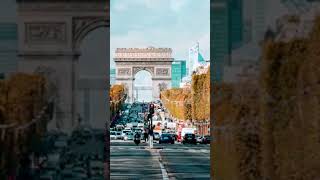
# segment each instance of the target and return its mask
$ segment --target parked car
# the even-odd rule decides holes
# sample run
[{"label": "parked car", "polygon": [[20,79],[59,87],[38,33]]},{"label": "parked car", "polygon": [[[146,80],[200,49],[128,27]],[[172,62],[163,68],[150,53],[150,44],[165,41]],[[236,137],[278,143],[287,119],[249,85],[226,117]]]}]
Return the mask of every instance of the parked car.
[{"label": "parked car", "polygon": [[123,139],[122,134],[122,132],[121,131],[117,131],[116,134],[116,139],[121,139],[119,140]]},{"label": "parked car", "polygon": [[202,143],[203,136],[200,135],[196,135],[196,142],[198,143]]},{"label": "parked car", "polygon": [[169,143],[174,144],[175,141],[174,140],[171,134],[161,134],[159,141],[159,144],[165,143]]},{"label": "parked car", "polygon": [[176,134],[175,133],[171,133],[172,137],[173,137],[174,141],[177,141],[177,137],[178,138]]},{"label": "parked car", "polygon": [[205,135],[202,139],[201,143],[204,144],[210,144],[211,137],[208,135],[206,137]]},{"label": "parked car", "polygon": [[116,140],[117,139],[116,136],[116,131],[110,131],[110,140]]},{"label": "parked car", "polygon": [[123,130],[122,133],[123,140],[124,138],[127,134],[128,133],[133,131],[130,130]]},{"label": "parked car", "polygon": [[197,143],[196,139],[195,134],[190,133],[186,133],[183,138],[182,143],[185,144],[187,143],[192,144],[197,144]]},{"label": "parked car", "polygon": [[160,134],[158,132],[154,132],[153,135],[153,139],[156,140],[160,140]]},{"label": "parked car", "polygon": [[132,132],[127,132],[129,133],[126,133],[125,137],[124,135],[124,140],[133,140],[133,133]]}]

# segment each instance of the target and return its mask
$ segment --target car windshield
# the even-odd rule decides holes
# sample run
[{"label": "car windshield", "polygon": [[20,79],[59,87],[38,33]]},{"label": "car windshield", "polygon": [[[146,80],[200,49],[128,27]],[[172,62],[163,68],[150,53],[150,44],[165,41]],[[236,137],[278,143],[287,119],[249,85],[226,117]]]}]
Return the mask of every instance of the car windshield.
[{"label": "car windshield", "polygon": [[161,137],[170,137],[172,135],[168,134],[162,134]]},{"label": "car windshield", "polygon": [[110,132],[110,135],[115,135],[117,133],[114,132]]},{"label": "car windshield", "polygon": [[186,137],[194,137],[194,134],[185,134]]}]

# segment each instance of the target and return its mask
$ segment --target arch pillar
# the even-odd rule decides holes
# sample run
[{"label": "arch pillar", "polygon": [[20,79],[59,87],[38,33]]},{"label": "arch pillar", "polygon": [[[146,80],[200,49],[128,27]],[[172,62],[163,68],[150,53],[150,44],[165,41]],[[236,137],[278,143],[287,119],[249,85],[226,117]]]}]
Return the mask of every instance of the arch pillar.
[{"label": "arch pillar", "polygon": [[104,0],[86,1],[71,1],[59,0],[55,2],[48,0],[44,0],[40,3],[33,0],[26,0],[22,1],[18,1],[18,31],[19,39],[18,52],[19,56],[18,67],[19,72],[33,73],[39,66],[47,67],[54,70],[57,78],[56,84],[57,90],[56,107],[53,121],[49,125],[49,129],[57,128],[68,133],[72,131],[77,125],[77,106],[78,102],[76,101],[78,73],[78,61],[80,54],[78,47],[84,37],[93,30],[100,27],[109,27],[108,2]]}]

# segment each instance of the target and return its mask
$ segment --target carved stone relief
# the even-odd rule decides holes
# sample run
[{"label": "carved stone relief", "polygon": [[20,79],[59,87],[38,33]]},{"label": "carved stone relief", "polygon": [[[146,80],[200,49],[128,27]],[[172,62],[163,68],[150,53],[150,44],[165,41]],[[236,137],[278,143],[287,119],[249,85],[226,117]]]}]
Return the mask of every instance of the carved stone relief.
[{"label": "carved stone relief", "polygon": [[26,42],[30,42],[34,43],[41,42],[46,42],[62,43],[66,42],[66,25],[64,22],[58,23],[60,22],[55,22],[51,23],[25,23],[26,33]]},{"label": "carved stone relief", "polygon": [[154,67],[133,67],[133,73],[134,75],[138,72],[142,70],[144,70],[149,71],[153,76],[154,72]]},{"label": "carved stone relief", "polygon": [[124,76],[128,76],[131,75],[131,69],[129,68],[119,68],[118,71],[118,75]]},{"label": "carved stone relief", "polygon": [[163,76],[169,76],[169,70],[171,69],[167,68],[157,68],[156,71],[156,75]]},{"label": "carved stone relief", "polygon": [[73,27],[73,31],[74,39],[77,39],[80,33],[85,29],[92,24],[96,23],[97,22],[103,21],[106,19],[103,17],[75,17],[74,16],[72,25]]},{"label": "carved stone relief", "polygon": [[128,61],[126,62],[116,61],[117,66],[118,65],[133,66],[141,66],[152,65],[150,66],[159,65],[165,65],[170,67],[172,62],[171,61],[163,62],[155,62],[157,61],[151,62],[128,62]]}]

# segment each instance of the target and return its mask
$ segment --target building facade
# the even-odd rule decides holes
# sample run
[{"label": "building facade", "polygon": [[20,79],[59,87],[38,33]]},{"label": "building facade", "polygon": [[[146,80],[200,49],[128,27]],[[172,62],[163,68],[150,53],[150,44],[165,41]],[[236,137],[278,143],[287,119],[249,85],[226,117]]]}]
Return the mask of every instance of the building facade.
[{"label": "building facade", "polygon": [[116,82],[116,69],[110,69],[110,85],[114,85]]},{"label": "building facade", "polygon": [[17,67],[18,59],[17,54],[18,42],[17,29],[17,25],[14,23],[4,23],[0,24],[0,79],[8,78],[7,77],[11,74],[17,71]]},{"label": "building facade", "polygon": [[266,19],[265,15],[266,11],[266,0],[253,0],[253,4],[252,25],[252,41],[255,43],[259,43],[262,39],[263,41],[265,30],[266,32]]},{"label": "building facade", "polygon": [[172,62],[172,69],[171,67],[172,73],[171,72],[172,76],[172,85],[171,83],[172,88],[179,88],[183,77],[185,77],[187,72],[186,71],[186,61],[184,60],[177,60]]},{"label": "building facade", "polygon": [[230,31],[231,49],[235,49],[240,47],[242,45],[243,39],[243,5],[242,0],[230,0],[229,5],[230,10],[229,11],[229,15]]},{"label": "building facade", "polygon": [[242,11],[243,7],[242,0],[213,0],[211,3],[211,14],[210,18],[211,26],[211,36],[210,34],[212,44],[211,45],[212,50],[211,51],[213,63],[212,65],[213,69],[213,75],[212,77],[214,82],[218,82],[222,81],[223,77],[223,70],[225,65],[231,64],[230,54],[232,50],[237,48],[241,46],[243,39],[243,24]]},{"label": "building facade", "polygon": [[189,48],[189,66],[188,71],[189,69],[188,76],[191,76],[196,69],[200,66],[202,66],[206,64],[206,60],[205,60],[200,52],[200,49],[198,41],[193,47]]}]

